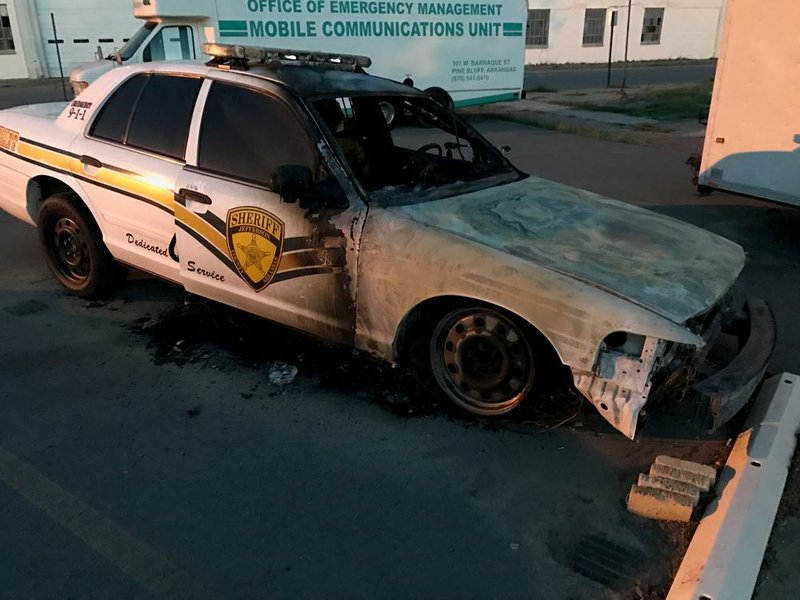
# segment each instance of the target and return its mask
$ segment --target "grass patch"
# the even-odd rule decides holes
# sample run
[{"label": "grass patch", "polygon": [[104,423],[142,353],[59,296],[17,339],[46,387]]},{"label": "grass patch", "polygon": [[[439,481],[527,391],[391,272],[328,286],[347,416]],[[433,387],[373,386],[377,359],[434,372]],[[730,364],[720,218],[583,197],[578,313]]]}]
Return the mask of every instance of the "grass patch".
[{"label": "grass patch", "polygon": [[[629,68],[644,67],[674,66],[687,65],[716,65],[716,59],[698,59],[677,58],[673,59],[660,59],[650,60],[628,61]],[[603,62],[599,63],[595,62],[590,63],[573,62],[575,63],[549,63],[525,64],[525,71],[550,70],[576,70],[596,69],[598,70],[607,68],[607,63]],[[615,69],[623,67],[623,61],[613,61],[612,65]]]},{"label": "grass patch", "polygon": [[674,129],[667,127],[662,127],[662,126],[649,123],[642,123],[633,126],[632,130],[639,132],[666,133],[670,133],[674,131]]},{"label": "grass patch", "polygon": [[551,120],[528,114],[512,114],[500,112],[482,111],[482,116],[497,119],[568,134],[578,135],[589,138],[631,144],[640,144],[639,140],[634,136],[627,133],[592,127],[565,123]]},{"label": "grass patch", "polygon": [[613,103],[597,103],[579,102],[571,103],[574,107],[583,109],[617,113],[660,120],[693,120],[707,113],[712,85],[712,81],[667,89],[649,90],[631,94]]}]

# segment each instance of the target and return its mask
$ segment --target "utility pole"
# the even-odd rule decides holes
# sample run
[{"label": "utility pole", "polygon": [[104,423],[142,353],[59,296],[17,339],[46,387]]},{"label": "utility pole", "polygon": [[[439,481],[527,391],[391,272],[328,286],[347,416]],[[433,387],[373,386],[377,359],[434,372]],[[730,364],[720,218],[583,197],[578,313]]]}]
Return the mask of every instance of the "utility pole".
[{"label": "utility pole", "polygon": [[609,44],[608,64],[607,69],[607,88],[611,87],[611,74],[612,54],[614,34],[614,30],[617,23],[618,11],[614,9],[611,13],[610,33]]},{"label": "utility pole", "polygon": [[622,83],[621,85],[620,94],[624,96],[626,83],[628,60],[628,53],[630,30],[631,10],[632,0],[628,0],[627,15],[626,34],[625,41],[624,62]]},{"label": "utility pole", "polygon": [[50,13],[53,32],[55,46],[56,50],[60,76],[63,95],[65,101],[68,99],[64,77],[59,45],[60,43],[57,32],[56,23],[54,13]]}]

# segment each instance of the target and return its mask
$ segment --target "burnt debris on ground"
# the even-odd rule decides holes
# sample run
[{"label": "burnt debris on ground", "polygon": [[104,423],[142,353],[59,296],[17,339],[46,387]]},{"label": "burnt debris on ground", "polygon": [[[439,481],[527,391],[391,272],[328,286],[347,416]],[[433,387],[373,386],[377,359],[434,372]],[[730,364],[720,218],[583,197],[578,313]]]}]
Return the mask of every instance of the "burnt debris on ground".
[{"label": "burnt debris on ground", "polygon": [[276,364],[282,369],[293,366],[298,368],[298,378],[312,378],[323,388],[338,392],[369,396],[400,416],[425,416],[436,415],[461,420],[467,425],[493,429],[509,428],[513,430],[520,425],[534,425],[546,429],[576,424],[580,428],[590,416],[579,396],[572,390],[549,386],[505,418],[486,419],[472,416],[453,406],[444,398],[433,380],[425,374],[403,366],[393,367],[347,347],[331,345],[285,327],[227,306],[189,295],[184,302],[162,314],[137,320],[131,329],[135,334],[145,336],[156,364],[197,365],[216,369],[237,368],[261,369],[264,373],[264,384],[270,385],[268,375]]}]

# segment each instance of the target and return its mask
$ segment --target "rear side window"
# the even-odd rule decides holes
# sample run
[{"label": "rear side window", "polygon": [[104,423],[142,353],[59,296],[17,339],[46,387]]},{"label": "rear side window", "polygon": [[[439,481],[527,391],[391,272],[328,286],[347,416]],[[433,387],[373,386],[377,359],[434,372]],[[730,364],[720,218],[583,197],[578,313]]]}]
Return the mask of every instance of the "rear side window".
[{"label": "rear side window", "polygon": [[127,81],[113,93],[110,99],[106,102],[92,126],[90,134],[96,137],[121,143],[125,141],[132,112],[144,87],[148,83],[149,75],[136,75]]},{"label": "rear side window", "polygon": [[120,87],[102,108],[90,132],[94,136],[177,159],[183,160],[194,107],[203,79],[164,75],[145,74],[135,76]]},{"label": "rear side window", "polygon": [[126,143],[132,146],[179,159],[183,159],[194,107],[202,81],[200,78],[175,77],[171,76],[152,76],[143,91],[132,118]]},{"label": "rear side window", "polygon": [[261,184],[268,184],[272,175],[283,165],[303,165],[313,170],[315,154],[304,130],[286,105],[279,100],[265,94],[228,84],[214,83],[208,96],[200,134],[198,154],[198,166],[205,170]]}]

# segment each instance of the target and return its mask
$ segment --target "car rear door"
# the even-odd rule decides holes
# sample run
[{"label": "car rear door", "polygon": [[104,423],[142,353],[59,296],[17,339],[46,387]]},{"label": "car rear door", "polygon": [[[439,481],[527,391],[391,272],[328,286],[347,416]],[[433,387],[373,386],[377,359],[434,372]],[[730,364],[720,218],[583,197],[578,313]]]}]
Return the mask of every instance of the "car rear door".
[{"label": "car rear door", "polygon": [[70,147],[70,153],[79,160],[77,177],[96,214],[106,245],[117,259],[174,281],[179,281],[179,269],[173,250],[174,223],[173,210],[173,193],[176,181],[183,167],[188,136],[196,101],[203,79],[199,76],[189,76],[165,73],[139,73],[123,81],[99,109],[87,128],[86,135],[78,137]]},{"label": "car rear door", "polygon": [[[324,146],[317,137],[316,129],[300,105],[278,87],[261,81],[257,90],[219,75],[220,79],[206,82],[200,96],[205,106],[190,135],[190,151],[176,186],[175,226],[182,284],[190,291],[334,341],[352,343],[355,325],[355,286],[358,246],[366,205],[332,173],[336,172],[323,158]],[[285,166],[310,172],[321,197],[340,199],[314,210],[283,201],[274,188],[275,174]]]}]

